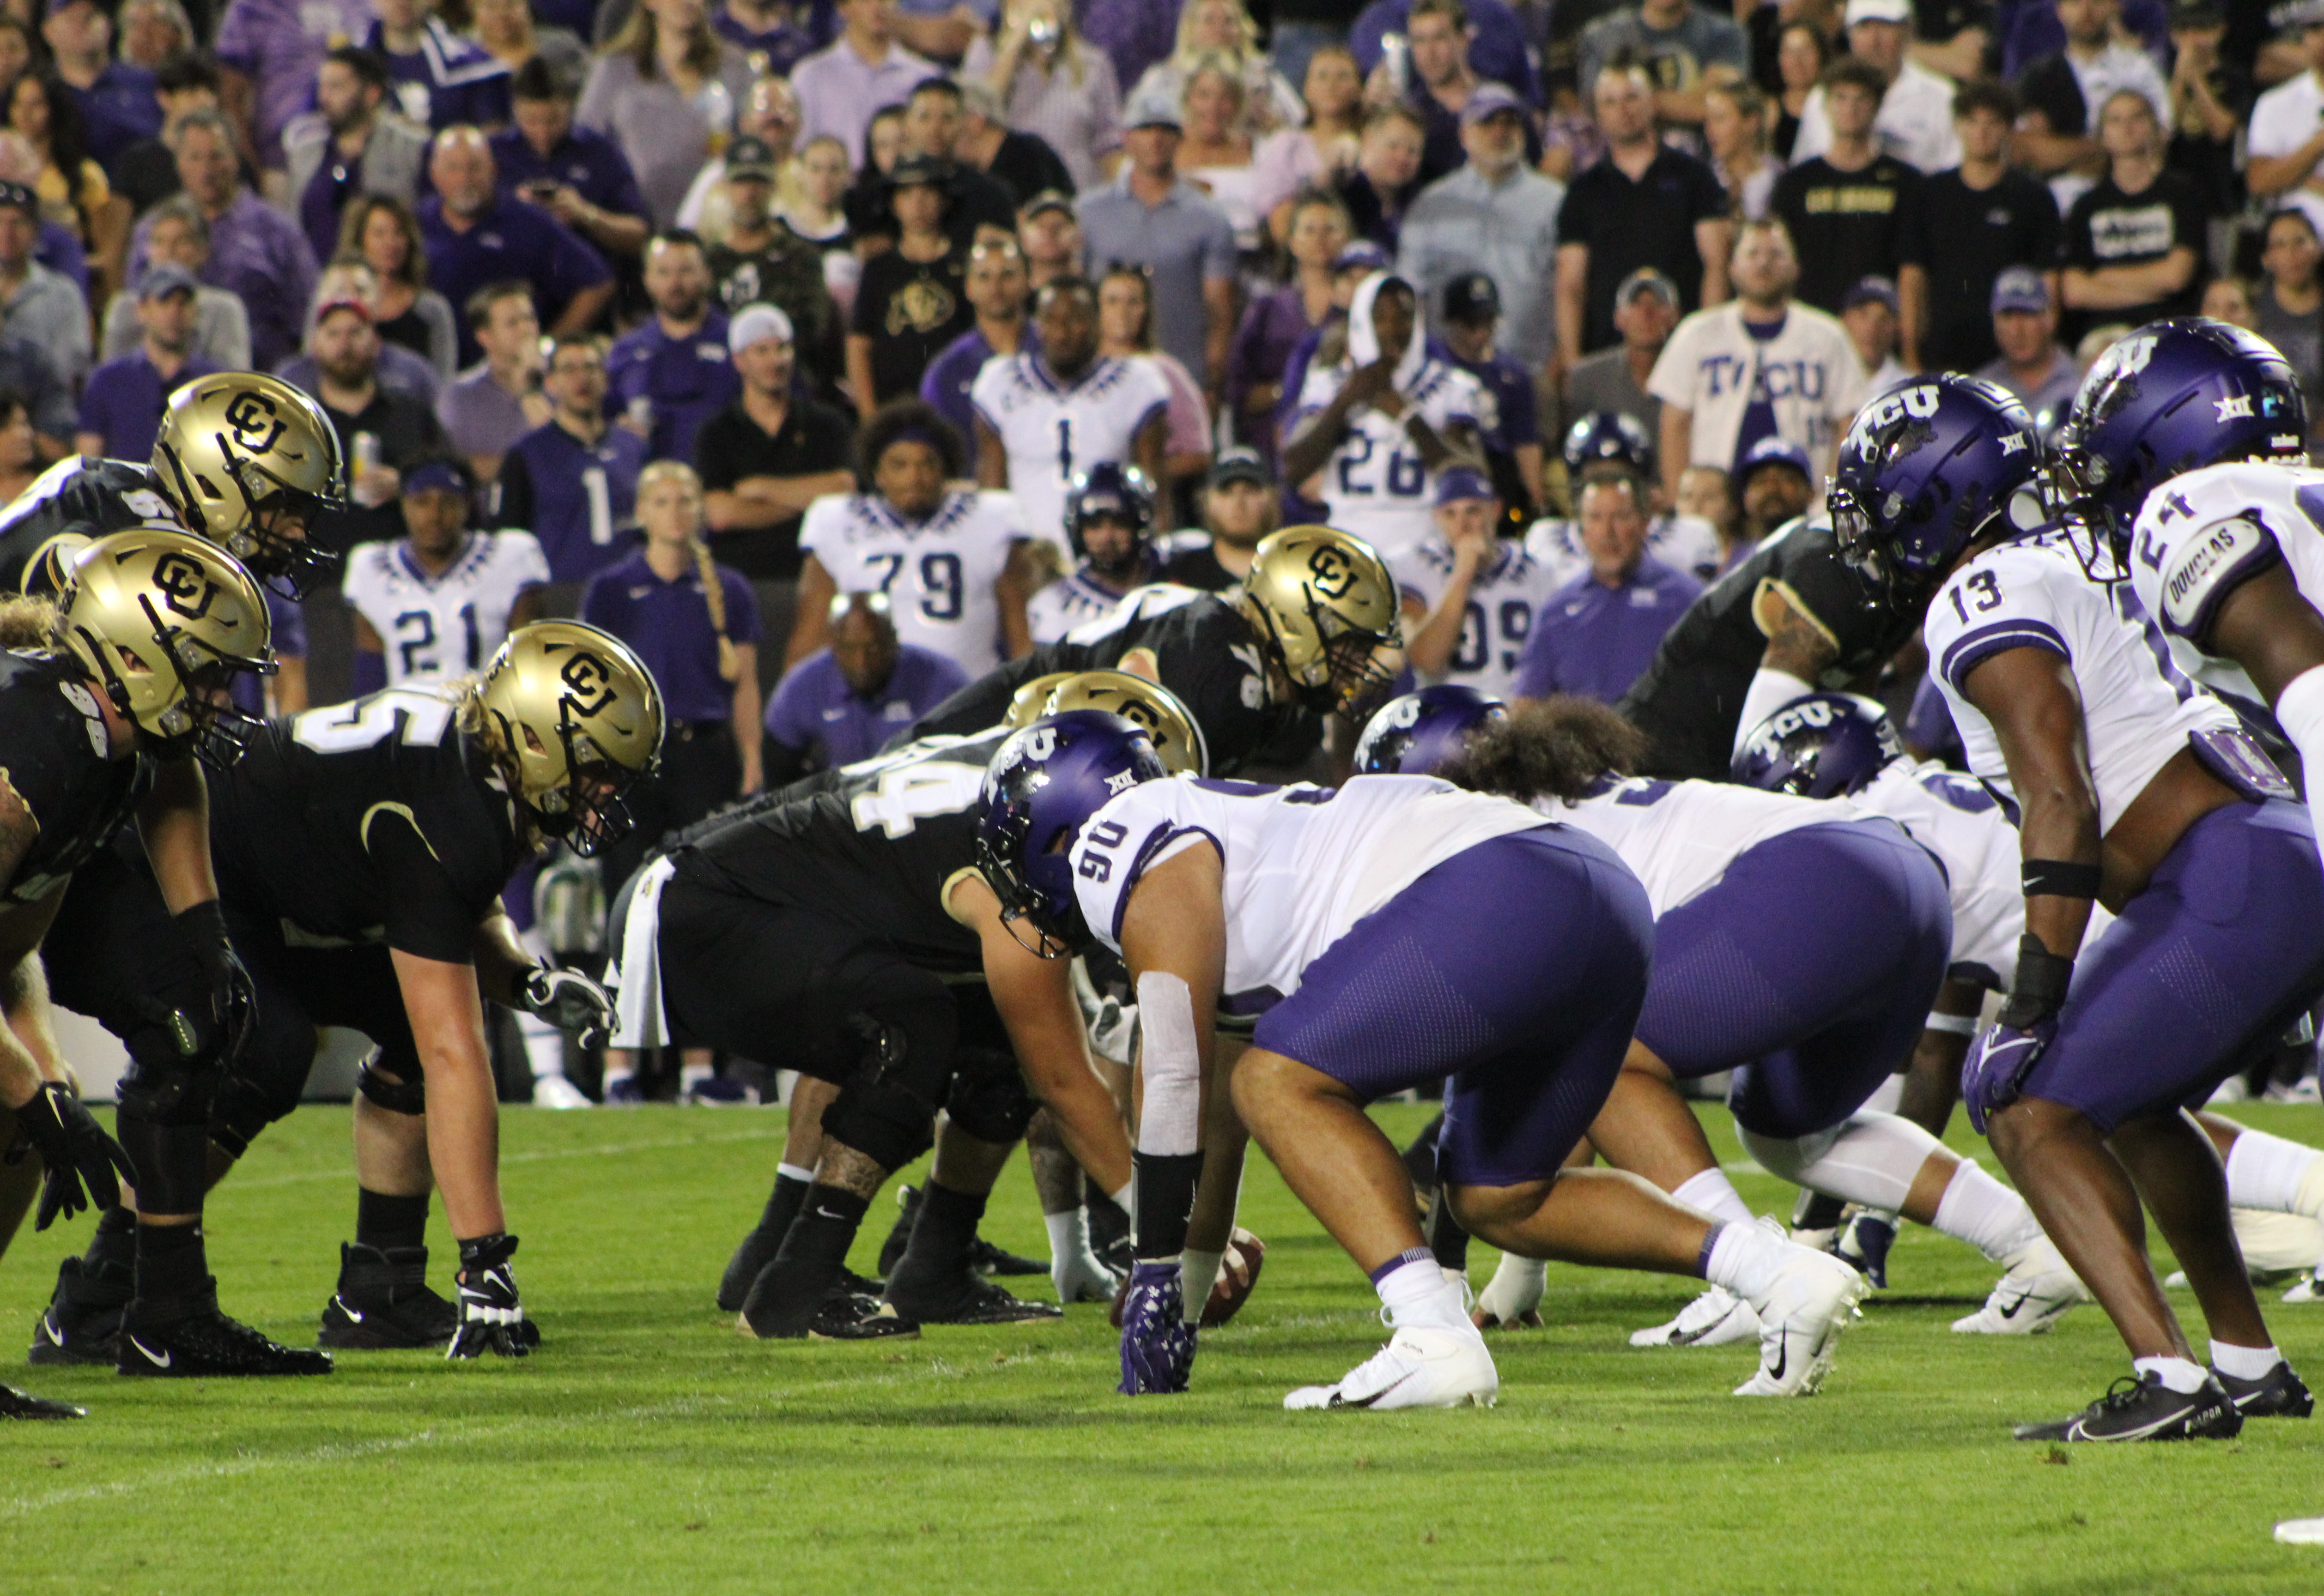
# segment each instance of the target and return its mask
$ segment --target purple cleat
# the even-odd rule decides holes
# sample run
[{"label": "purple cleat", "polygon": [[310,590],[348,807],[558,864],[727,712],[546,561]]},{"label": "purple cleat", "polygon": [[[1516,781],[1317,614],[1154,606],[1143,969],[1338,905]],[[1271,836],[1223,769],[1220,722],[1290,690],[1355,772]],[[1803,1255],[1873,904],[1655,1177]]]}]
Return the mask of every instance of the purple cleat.
[{"label": "purple cleat", "polygon": [[1196,1344],[1196,1327],[1184,1320],[1179,1262],[1137,1262],[1123,1303],[1120,1352],[1121,1380],[1117,1390],[1125,1395],[1177,1393],[1186,1391]]}]

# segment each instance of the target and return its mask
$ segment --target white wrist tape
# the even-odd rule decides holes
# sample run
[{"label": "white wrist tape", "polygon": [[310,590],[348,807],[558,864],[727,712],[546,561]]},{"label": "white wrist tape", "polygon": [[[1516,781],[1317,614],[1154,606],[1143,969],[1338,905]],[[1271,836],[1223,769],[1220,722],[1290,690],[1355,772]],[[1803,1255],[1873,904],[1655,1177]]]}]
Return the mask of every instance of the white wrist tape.
[{"label": "white wrist tape", "polygon": [[1189,986],[1176,976],[1157,971],[1139,975],[1137,985],[1142,1039],[1141,1065],[1144,1078],[1137,1150],[1148,1154],[1169,1156],[1191,1154],[1201,1151],[1200,1117],[1203,1049],[1197,1032]]},{"label": "white wrist tape", "polygon": [[1931,1013],[1923,1023],[1926,1030],[1965,1036],[1974,1036],[1979,1026],[1979,1017],[1973,1015],[1956,1015]]}]

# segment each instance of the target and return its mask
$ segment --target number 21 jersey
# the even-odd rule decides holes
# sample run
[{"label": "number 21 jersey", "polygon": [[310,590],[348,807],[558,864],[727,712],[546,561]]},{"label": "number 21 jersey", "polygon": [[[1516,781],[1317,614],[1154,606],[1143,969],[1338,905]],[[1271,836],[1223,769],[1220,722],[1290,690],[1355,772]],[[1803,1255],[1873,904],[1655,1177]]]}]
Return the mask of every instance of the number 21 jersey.
[{"label": "number 21 jersey", "polygon": [[973,680],[995,669],[1003,659],[1000,611],[994,586],[1006,568],[1013,545],[1028,537],[1021,506],[1012,494],[981,491],[949,491],[925,520],[911,522],[879,494],[832,494],[813,501],[801,523],[800,547],[817,561],[842,593],[877,592],[888,595],[899,640],[945,655]]},{"label": "number 21 jersey", "polygon": [[446,569],[431,578],[418,567],[402,541],[359,545],[348,557],[343,589],[347,603],[371,625],[383,645],[389,684],[446,679],[478,669],[506,637],[511,612],[524,590],[549,582],[549,570],[539,542],[527,531],[474,532]]}]

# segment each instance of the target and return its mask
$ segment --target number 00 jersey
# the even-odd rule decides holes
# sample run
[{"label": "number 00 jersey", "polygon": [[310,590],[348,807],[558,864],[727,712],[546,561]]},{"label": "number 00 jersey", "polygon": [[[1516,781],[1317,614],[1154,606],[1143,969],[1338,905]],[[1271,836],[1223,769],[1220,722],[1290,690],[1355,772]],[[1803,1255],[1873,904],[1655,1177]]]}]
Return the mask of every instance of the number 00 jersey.
[{"label": "number 00 jersey", "polygon": [[29,903],[42,898],[120,830],[150,784],[151,763],[143,754],[116,760],[109,757],[107,734],[97,700],[69,657],[42,653],[0,651],[0,824],[12,831],[29,821],[35,835],[0,894],[0,907]]},{"label": "number 00 jersey", "polygon": [[877,494],[836,494],[816,499],[805,514],[799,537],[801,549],[815,557],[842,593],[881,592],[888,596],[899,640],[945,655],[973,678],[993,669],[1004,658],[999,602],[995,591],[1015,544],[1028,537],[1022,508],[1011,494],[968,490],[947,492],[927,519],[909,522]]},{"label": "number 00 jersey", "polygon": [[2242,582],[2281,562],[2309,604],[2324,611],[2324,471],[2252,463],[2209,466],[2171,480],[2148,495],[2135,523],[2130,564],[2131,582],[2144,610],[2159,622],[2179,667],[2200,682],[2257,703],[2262,695],[2233,660],[2206,653],[2200,644],[2223,600]]},{"label": "number 00 jersey", "polygon": [[60,534],[72,533],[89,537],[140,527],[185,531],[172,506],[160,494],[147,468],[126,461],[67,456],[45,471],[0,512],[0,591],[21,592],[26,568],[42,546]]},{"label": "number 00 jersey", "polygon": [[523,591],[549,582],[548,564],[538,541],[527,531],[472,532],[447,568],[432,578],[420,572],[402,541],[359,545],[348,556],[343,586],[346,601],[376,632],[384,647],[390,685],[448,678],[479,669],[506,637],[511,612]]},{"label": "number 00 jersey", "polygon": [[[1437,680],[1470,686],[1484,693],[1506,697],[1514,684],[1517,664],[1540,607],[1568,580],[1514,539],[1498,539],[1491,561],[1475,573],[1469,586],[1463,620],[1445,672]],[[1418,600],[1433,614],[1443,601],[1454,567],[1454,554],[1441,532],[1432,527],[1428,537],[1390,566],[1403,595]]]}]

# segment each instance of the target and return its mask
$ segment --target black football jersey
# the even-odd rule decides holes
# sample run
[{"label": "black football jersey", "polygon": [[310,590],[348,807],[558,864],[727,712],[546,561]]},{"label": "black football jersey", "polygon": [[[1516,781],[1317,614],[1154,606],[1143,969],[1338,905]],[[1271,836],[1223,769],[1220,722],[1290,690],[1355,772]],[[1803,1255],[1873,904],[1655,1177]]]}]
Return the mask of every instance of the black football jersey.
[{"label": "black football jersey", "polygon": [[1124,656],[1141,651],[1151,656],[1153,676],[1184,702],[1204,735],[1211,775],[1231,775],[1300,721],[1309,747],[1320,733],[1319,723],[1303,709],[1268,703],[1265,664],[1250,624],[1231,603],[1217,595],[1160,584],[1133,591],[1110,616],[1093,621],[967,685],[922,717],[905,735],[911,740],[940,734],[968,735],[999,725],[1017,688],[1037,676],[1061,672],[1123,668]]},{"label": "black football jersey", "polygon": [[68,456],[45,471],[0,513],[0,592],[21,592],[26,566],[44,544],[60,534],[74,533],[91,537],[138,527],[185,530],[174,509],[158,491],[149,469],[129,462]]},{"label": "black football jersey", "polygon": [[1649,667],[1616,707],[1652,739],[1643,774],[1674,779],[1726,780],[1743,703],[1768,643],[1754,615],[1754,603],[1766,583],[1776,583],[1790,602],[1817,620],[1837,643],[1840,656],[1812,686],[1829,690],[1843,689],[1894,656],[1918,630],[1915,619],[1868,601],[1866,591],[1840,558],[1831,527],[1803,518],[1770,535],[1753,555],[1700,594],[1662,641]]},{"label": "black football jersey", "polygon": [[942,903],[944,887],[956,874],[973,866],[978,799],[987,765],[1007,733],[993,728],[973,737],[938,736],[763,796],[679,834],[673,849],[679,878],[715,890],[815,911],[831,920],[835,936],[886,948],[924,968],[951,974],[982,970],[980,939],[949,917]]},{"label": "black football jersey", "polygon": [[0,651],[0,812],[13,821],[16,810],[27,812],[38,829],[36,838],[0,894],[0,904],[15,905],[39,901],[121,830],[151,786],[151,763],[144,754],[109,758],[107,735],[97,699],[69,656],[43,653]]},{"label": "black football jersey", "polygon": [[291,945],[337,946],[373,943],[443,962],[469,962],[475,931],[528,852],[512,801],[482,747],[457,728],[455,704],[434,693],[398,688],[269,722],[229,775],[211,781],[213,855],[226,901],[278,918]]}]

